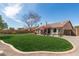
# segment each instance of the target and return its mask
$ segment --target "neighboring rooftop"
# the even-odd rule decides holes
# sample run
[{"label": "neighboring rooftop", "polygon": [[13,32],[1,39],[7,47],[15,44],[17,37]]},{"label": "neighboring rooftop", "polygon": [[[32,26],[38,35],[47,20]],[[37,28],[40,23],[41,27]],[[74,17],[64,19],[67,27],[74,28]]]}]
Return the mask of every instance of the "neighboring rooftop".
[{"label": "neighboring rooftop", "polygon": [[79,28],[79,24],[78,26],[75,26],[75,28]]}]

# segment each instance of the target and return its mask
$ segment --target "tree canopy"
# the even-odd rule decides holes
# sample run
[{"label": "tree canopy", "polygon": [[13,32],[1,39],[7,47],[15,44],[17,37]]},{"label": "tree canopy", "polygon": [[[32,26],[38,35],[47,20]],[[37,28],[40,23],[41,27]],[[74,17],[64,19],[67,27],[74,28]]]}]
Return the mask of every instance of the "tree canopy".
[{"label": "tree canopy", "polygon": [[36,13],[32,11],[33,12],[29,12],[26,16],[25,14],[23,18],[25,19],[23,21],[26,23],[29,28],[32,28],[33,25],[37,23],[40,19],[40,16]]},{"label": "tree canopy", "polygon": [[8,28],[7,22],[6,24],[2,19],[2,16],[0,14],[0,29]]}]

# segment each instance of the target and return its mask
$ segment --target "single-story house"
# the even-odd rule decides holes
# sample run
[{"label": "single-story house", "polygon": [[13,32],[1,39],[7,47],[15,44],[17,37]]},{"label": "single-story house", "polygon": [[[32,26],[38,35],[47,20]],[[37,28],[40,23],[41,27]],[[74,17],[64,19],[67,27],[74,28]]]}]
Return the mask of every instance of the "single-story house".
[{"label": "single-story house", "polygon": [[73,27],[71,22],[69,21],[65,21],[63,22],[56,23],[48,24],[44,25],[39,27],[37,31],[38,34],[51,35],[69,35],[67,36],[71,35],[70,36],[76,35],[75,32],[75,31],[74,27]]}]

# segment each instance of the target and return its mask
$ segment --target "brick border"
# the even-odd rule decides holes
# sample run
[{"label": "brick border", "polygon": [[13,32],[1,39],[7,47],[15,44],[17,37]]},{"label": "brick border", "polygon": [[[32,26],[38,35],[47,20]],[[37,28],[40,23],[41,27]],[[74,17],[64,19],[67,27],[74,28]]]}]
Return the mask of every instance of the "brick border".
[{"label": "brick border", "polygon": [[[74,47],[70,50],[62,52],[57,52],[45,51],[38,51],[28,52],[24,52],[17,49],[12,45],[4,42],[3,40],[0,40],[1,42],[2,43],[12,48],[12,49],[18,53],[26,54],[31,53],[50,53],[59,54],[63,54],[70,53],[76,50],[76,46],[71,42],[71,43],[73,46]],[[3,53],[2,51],[1,53]]]}]

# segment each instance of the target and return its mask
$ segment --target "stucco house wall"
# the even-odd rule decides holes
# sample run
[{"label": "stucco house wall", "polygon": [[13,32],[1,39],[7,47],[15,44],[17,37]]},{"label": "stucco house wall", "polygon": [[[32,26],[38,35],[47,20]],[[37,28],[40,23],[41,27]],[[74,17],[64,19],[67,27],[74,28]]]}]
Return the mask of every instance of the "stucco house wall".
[{"label": "stucco house wall", "polygon": [[79,27],[76,27],[76,36],[79,36]]}]

